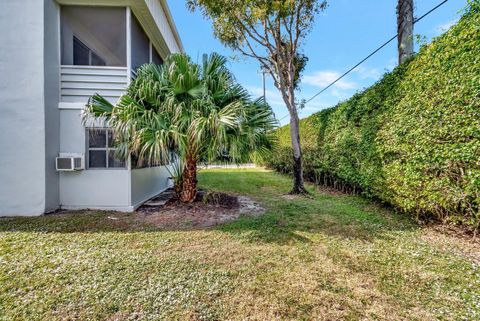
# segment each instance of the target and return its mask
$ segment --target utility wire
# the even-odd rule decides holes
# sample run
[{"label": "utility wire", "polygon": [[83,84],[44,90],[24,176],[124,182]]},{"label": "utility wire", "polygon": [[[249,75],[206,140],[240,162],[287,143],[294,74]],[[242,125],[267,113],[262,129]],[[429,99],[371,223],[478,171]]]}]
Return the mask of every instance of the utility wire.
[{"label": "utility wire", "polygon": [[[305,105],[310,102],[324,92],[330,88],[335,84],[354,70],[359,66],[378,52],[398,37],[398,33],[396,35],[392,37],[387,41],[354,66],[347,71],[327,86],[321,90],[309,99],[305,101]],[[414,25],[448,2],[448,0],[444,0],[436,6],[417,19],[415,19],[413,23]],[[278,120],[280,121],[284,119],[290,115],[287,114],[286,116],[285,116]]]}]

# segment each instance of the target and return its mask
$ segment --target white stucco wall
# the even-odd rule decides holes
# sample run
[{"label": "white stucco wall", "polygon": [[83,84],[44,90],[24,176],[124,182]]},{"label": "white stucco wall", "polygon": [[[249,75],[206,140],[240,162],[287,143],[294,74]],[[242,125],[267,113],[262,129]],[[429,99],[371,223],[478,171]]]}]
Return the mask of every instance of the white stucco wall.
[{"label": "white stucco wall", "polygon": [[45,211],[47,212],[56,210],[60,206],[59,193],[59,175],[55,168],[55,159],[59,153],[60,137],[60,123],[58,106],[60,86],[59,81],[60,53],[60,36],[59,32],[60,14],[60,7],[55,0],[44,0],[44,7],[44,77],[45,121]]},{"label": "white stucco wall", "polygon": [[62,209],[96,209],[126,211],[132,211],[134,207],[130,207],[129,170],[100,170],[96,169],[82,171],[61,173],[60,178],[60,196]]},{"label": "white stucco wall", "polygon": [[169,184],[169,179],[170,175],[166,167],[162,166],[163,167],[156,167],[140,169],[135,169],[131,171],[131,190],[132,194],[131,198],[133,207],[137,207],[147,200],[158,194],[163,191],[170,187]]},{"label": "white stucco wall", "polygon": [[[65,208],[94,208],[128,210],[167,188],[169,174],[164,167],[134,170],[89,170],[72,173],[58,173],[55,169],[55,157],[60,153],[86,153],[85,131],[82,125],[79,109],[59,109],[60,33],[59,3],[72,4],[77,1],[38,0],[0,1],[0,131],[0,216],[21,215],[25,216],[40,215],[47,211],[55,210],[61,205]],[[134,0],[126,1],[123,5],[131,4],[139,8],[147,7],[152,11],[143,15],[142,19],[156,20],[170,52],[181,51],[158,0],[147,0],[141,5]],[[108,4],[121,5],[112,1]]]},{"label": "white stucco wall", "polygon": [[[61,207],[65,209],[79,209],[84,208],[129,211],[133,209],[131,206],[130,183],[130,171],[127,169],[88,169],[83,171],[71,172],[64,172],[60,173],[60,199]],[[86,132],[82,122],[81,109],[60,109],[60,153],[76,153],[86,154]]]},{"label": "white stucco wall", "polygon": [[22,215],[27,216],[43,214],[45,208],[45,124],[44,101],[44,53],[43,49],[44,41],[44,2],[36,0],[24,0],[22,1],[0,1],[0,132],[0,215]]}]

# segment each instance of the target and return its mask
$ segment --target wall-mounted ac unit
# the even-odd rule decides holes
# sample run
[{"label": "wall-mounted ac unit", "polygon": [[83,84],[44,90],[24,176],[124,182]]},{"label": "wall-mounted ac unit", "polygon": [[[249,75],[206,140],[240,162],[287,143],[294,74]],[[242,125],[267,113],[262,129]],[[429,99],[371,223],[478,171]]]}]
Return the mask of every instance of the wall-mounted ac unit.
[{"label": "wall-mounted ac unit", "polygon": [[82,154],[60,154],[59,157],[56,157],[56,170],[59,171],[77,171],[82,170],[85,168],[84,163],[84,155]]}]

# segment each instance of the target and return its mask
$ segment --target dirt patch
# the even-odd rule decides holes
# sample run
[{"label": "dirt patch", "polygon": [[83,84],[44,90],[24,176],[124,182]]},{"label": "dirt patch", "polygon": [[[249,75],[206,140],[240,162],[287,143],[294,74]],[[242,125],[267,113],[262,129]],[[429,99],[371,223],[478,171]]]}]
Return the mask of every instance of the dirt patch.
[{"label": "dirt patch", "polygon": [[306,193],[304,194],[287,194],[281,195],[281,198],[287,200],[307,199],[313,199],[313,195],[311,195]]},{"label": "dirt patch", "polygon": [[422,231],[423,231],[421,238],[433,246],[446,253],[454,253],[457,255],[462,256],[480,266],[480,238],[474,238],[464,233],[460,229],[449,226],[433,225],[424,227]]},{"label": "dirt patch", "polygon": [[258,216],[263,214],[265,210],[260,204],[245,196],[239,196],[213,192],[199,192],[196,201],[190,204],[185,204],[175,200],[171,200],[162,206],[144,206],[139,209],[136,215],[138,219],[154,225],[162,229],[171,230],[176,230],[197,229],[206,228],[225,223],[235,220],[242,216]]},{"label": "dirt patch", "polygon": [[282,195],[281,198],[287,200],[292,200],[299,199],[303,197],[302,195],[292,194],[284,194],[286,195]]},{"label": "dirt patch", "polygon": [[319,193],[328,195],[333,196],[345,196],[352,195],[331,187],[318,185],[316,186],[315,187],[315,191]]}]

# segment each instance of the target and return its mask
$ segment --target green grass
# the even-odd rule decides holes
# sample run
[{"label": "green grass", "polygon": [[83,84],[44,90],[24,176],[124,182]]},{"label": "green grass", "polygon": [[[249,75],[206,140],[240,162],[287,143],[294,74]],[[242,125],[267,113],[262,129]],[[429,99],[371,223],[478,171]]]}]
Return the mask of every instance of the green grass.
[{"label": "green grass", "polygon": [[[214,170],[201,172],[200,184],[205,188],[249,195],[263,204],[268,212],[259,218],[246,217],[229,224],[206,230],[178,231],[160,231],[135,219],[132,214],[84,212],[35,218],[9,218],[0,220],[0,320],[308,320],[474,320],[480,318],[480,269],[478,263],[478,246],[467,241],[417,226],[407,218],[358,197],[332,194],[320,191],[313,192],[313,197],[289,199],[283,196],[290,188],[290,178],[259,170]],[[120,220],[108,219],[112,214]]]}]

